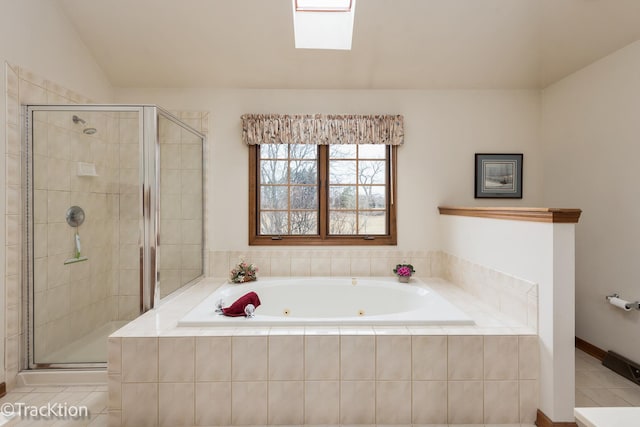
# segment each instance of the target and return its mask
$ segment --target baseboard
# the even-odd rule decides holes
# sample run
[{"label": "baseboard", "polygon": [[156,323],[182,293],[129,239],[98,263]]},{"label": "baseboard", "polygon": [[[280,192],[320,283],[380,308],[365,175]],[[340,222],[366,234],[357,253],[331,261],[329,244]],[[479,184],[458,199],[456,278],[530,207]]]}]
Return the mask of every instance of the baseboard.
[{"label": "baseboard", "polygon": [[6,394],[7,393],[6,388],[6,384],[7,383],[3,382],[1,383],[0,384],[0,398],[4,397]]},{"label": "baseboard", "polygon": [[603,362],[608,352],[592,344],[577,337],[575,337],[575,347]]},{"label": "baseboard", "polygon": [[551,420],[539,409],[537,411],[537,415],[535,423],[539,427],[578,427],[576,422],[555,422]]}]

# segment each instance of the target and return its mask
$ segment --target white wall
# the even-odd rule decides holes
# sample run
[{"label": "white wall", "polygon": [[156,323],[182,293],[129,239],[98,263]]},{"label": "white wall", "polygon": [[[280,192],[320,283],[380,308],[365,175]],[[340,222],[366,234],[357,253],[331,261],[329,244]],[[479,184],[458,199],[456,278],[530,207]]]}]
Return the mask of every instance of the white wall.
[{"label": "white wall", "polygon": [[[111,97],[111,87],[105,75],[95,61],[91,53],[80,39],[72,24],[57,6],[57,2],[48,0],[0,0],[0,62],[5,61],[23,67],[51,81],[85,95],[99,102],[108,102]],[[4,80],[2,84],[4,94]]]},{"label": "white wall", "polygon": [[576,336],[606,350],[612,350],[640,363],[640,347],[637,342],[640,311],[626,313],[607,304],[604,296],[618,291],[624,299],[640,300],[640,227],[638,223],[640,216],[640,168],[638,164],[640,157],[640,42],[636,42],[550,86],[542,92],[542,137],[544,157],[544,203],[548,206],[576,207],[584,210],[576,230]]},{"label": "white wall", "polygon": [[438,204],[472,205],[507,204],[502,201],[474,200],[474,152],[524,152],[524,199],[507,203],[517,205],[537,205],[541,202],[540,181],[540,155],[538,147],[539,112],[539,95],[537,91],[368,91],[328,90],[324,91],[284,90],[225,90],[203,89],[172,90],[116,89],[117,102],[134,103],[156,103],[170,110],[204,110],[210,112],[208,167],[210,171],[207,197],[209,210],[208,239],[209,250],[243,250],[247,248],[247,220],[248,153],[241,140],[240,116],[245,113],[338,113],[371,114],[376,113],[403,114],[405,119],[405,145],[399,148],[398,199],[398,250],[438,249]]}]

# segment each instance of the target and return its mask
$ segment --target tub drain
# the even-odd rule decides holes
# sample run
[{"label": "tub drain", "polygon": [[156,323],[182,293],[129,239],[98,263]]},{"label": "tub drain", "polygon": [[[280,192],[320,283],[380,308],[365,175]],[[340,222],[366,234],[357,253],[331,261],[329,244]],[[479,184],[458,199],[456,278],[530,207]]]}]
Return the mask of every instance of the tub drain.
[{"label": "tub drain", "polygon": [[284,309],[283,311],[283,315],[285,316],[289,316],[290,314],[290,310],[288,309]]}]

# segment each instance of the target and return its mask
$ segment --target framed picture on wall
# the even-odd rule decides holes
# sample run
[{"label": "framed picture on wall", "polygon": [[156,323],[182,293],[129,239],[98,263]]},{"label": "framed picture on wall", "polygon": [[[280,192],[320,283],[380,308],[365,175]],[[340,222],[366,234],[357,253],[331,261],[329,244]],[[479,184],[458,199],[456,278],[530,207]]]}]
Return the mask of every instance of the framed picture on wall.
[{"label": "framed picture on wall", "polygon": [[475,198],[522,198],[522,182],[523,154],[497,154],[475,153]]}]

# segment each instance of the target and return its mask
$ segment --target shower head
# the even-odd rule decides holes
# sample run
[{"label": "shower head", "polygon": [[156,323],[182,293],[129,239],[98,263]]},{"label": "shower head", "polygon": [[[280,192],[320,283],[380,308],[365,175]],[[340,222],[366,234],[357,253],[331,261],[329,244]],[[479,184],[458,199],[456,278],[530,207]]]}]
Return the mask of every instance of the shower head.
[{"label": "shower head", "polygon": [[[83,129],[83,133],[87,135],[92,135],[96,133],[97,132],[96,128],[90,127]],[[81,123],[82,125],[86,125],[86,121],[76,115],[73,115],[72,119],[74,123]]]}]

